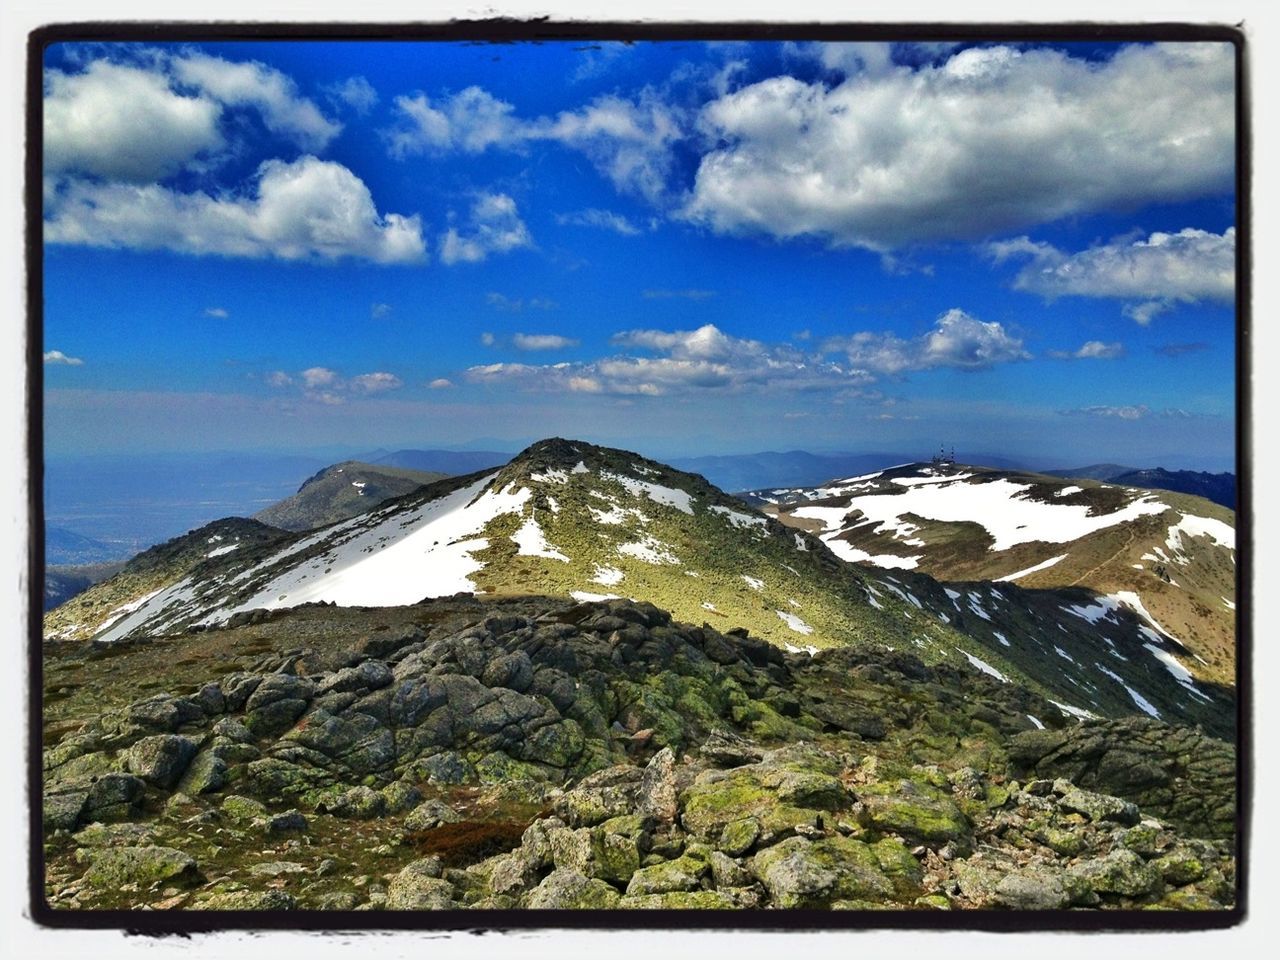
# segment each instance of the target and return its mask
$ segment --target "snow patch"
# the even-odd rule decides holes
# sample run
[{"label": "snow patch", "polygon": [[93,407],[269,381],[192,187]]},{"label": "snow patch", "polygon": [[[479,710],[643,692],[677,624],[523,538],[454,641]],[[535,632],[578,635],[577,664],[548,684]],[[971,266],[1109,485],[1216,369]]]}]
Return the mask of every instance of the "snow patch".
[{"label": "snow patch", "polygon": [[567,563],[571,560],[546,541],[544,534],[535,517],[529,516],[511,539],[518,545],[518,555],[535,556],[558,560]]},{"label": "snow patch", "polygon": [[678,558],[671,552],[669,547],[651,536],[645,535],[638,541],[621,544],[617,548],[617,552],[623,555],[630,556],[650,564],[679,564]]},{"label": "snow patch", "polygon": [[757,591],[761,591],[764,586],[764,582],[761,580],[743,573],[741,577],[751,588]]},{"label": "snow patch", "polygon": [[786,624],[789,629],[802,634],[809,635],[814,632],[814,628],[806,623],[799,617],[792,613],[780,610],[774,611],[782,621]]},{"label": "snow patch", "polygon": [[240,543],[235,543],[218,547],[206,554],[206,558],[212,558],[228,554],[240,548]]},{"label": "snow patch", "polygon": [[977,657],[963,650],[958,651],[963,654],[975,668],[982,672],[994,677],[1002,682],[1009,683],[1008,678],[999,670]]},{"label": "snow patch", "polygon": [[693,516],[692,496],[685,491],[624,475],[606,472],[601,475],[606,479],[619,483],[635,497],[646,496],[654,502],[672,507]]},{"label": "snow patch", "polygon": [[621,599],[618,595],[612,594],[600,594],[583,591],[571,591],[570,597],[580,602],[593,602],[617,599]]},{"label": "snow patch", "polygon": [[599,584],[611,586],[620,583],[624,577],[624,573],[620,569],[596,564],[594,570],[591,581]]},{"label": "snow patch", "polygon": [[713,505],[709,509],[726,517],[734,526],[740,528],[748,528],[753,526],[764,528],[768,522],[764,516],[754,516],[719,505]]},{"label": "snow patch", "polygon": [[1008,582],[1017,580],[1023,577],[1055,565],[1067,557],[1069,555],[1061,555],[1049,559],[1033,566],[1005,576],[997,578],[996,582]]}]

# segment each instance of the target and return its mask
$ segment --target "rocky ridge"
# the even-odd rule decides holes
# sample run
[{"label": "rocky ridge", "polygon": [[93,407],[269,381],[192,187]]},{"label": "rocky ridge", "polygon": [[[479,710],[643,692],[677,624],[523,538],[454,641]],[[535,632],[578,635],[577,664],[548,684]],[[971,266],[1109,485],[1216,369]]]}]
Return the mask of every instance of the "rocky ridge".
[{"label": "rocky ridge", "polygon": [[[48,654],[44,816],[48,898],[55,908],[150,907],[157,909],[763,908],[904,909],[1223,909],[1234,903],[1234,764],[1231,746],[1194,731],[1139,718],[1080,724],[1028,689],[882,647],[791,654],[748,634],[682,624],[651,604],[616,601],[581,604],[541,597],[497,601],[458,597],[425,602],[363,631],[319,608],[252,614],[206,637],[247,653],[229,673],[226,658],[172,665],[184,641],[128,642],[107,650],[68,644]],[[73,694],[72,676],[93,691]]]}]

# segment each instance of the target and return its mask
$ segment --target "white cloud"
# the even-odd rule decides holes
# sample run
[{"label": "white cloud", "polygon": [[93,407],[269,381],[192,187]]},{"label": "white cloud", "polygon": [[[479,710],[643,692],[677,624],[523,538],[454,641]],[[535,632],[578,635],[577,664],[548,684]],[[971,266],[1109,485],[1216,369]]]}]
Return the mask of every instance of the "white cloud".
[{"label": "white cloud", "polygon": [[910,371],[947,367],[975,370],[1031,358],[1021,340],[1011,335],[1000,323],[981,321],[954,307],[936,319],[934,330],[912,339],[903,339],[894,334],[862,332],[847,336],[827,338],[823,346],[824,351],[844,353],[853,369],[875,374],[893,375]]},{"label": "white cloud", "polygon": [[267,375],[266,380],[269,386],[278,387],[285,387],[294,384],[294,378],[284,371],[276,370]]},{"label": "white cloud", "polygon": [[1053,49],[970,48],[937,65],[861,71],[833,87],[779,75],[710,101],[702,110],[698,125],[713,148],[702,157],[684,215],[719,232],[817,237],[837,246],[857,246],[883,252],[926,241],[971,238],[1100,209],[1182,199],[1230,190],[1235,167],[1235,97],[1233,48],[1228,44],[1171,43],[1121,48],[1108,62],[1091,62]]},{"label": "white cloud", "polygon": [[556,215],[556,223],[561,225],[589,227],[610,230],[624,236],[638,236],[642,231],[624,216],[604,209],[590,208],[584,210]]},{"label": "white cloud", "polygon": [[1147,417],[1151,412],[1150,408],[1145,405],[1130,405],[1116,406],[1097,405],[1088,407],[1059,411],[1061,415],[1119,419],[1126,420],[1135,420]]},{"label": "white cloud", "polygon": [[82,73],[68,74],[53,69],[45,73],[43,113],[45,171],[50,173],[77,172],[131,182],[145,182],[169,175],[197,156],[222,150],[225,144],[218,126],[222,111],[220,104],[205,94],[185,94],[174,91],[165,75],[146,69],[96,59]]},{"label": "white cloud", "polygon": [[653,90],[645,89],[633,100],[605,94],[578,109],[530,119],[517,117],[513,105],[497,98],[480,87],[471,86],[454,95],[433,100],[423,92],[397,97],[394,102],[399,117],[397,126],[384,133],[391,155],[397,158],[456,150],[476,154],[491,148],[522,150],[535,141],[555,142],[586,155],[616,188],[655,200],[666,193],[672,165],[671,145],[684,136],[682,120],[676,108],[663,102]]},{"label": "white cloud", "polygon": [[389,316],[393,311],[393,307],[388,303],[377,302],[371,305],[370,314],[372,320],[384,319]]},{"label": "white cloud", "polygon": [[1120,342],[1105,343],[1101,341],[1092,340],[1085,343],[1078,349],[1073,351],[1052,350],[1048,355],[1056,359],[1114,359],[1123,356],[1125,351],[1123,346]]},{"label": "white cloud", "polygon": [[341,103],[351,108],[361,115],[367,114],[379,101],[378,93],[364,76],[353,76],[342,82],[323,87],[331,103]]},{"label": "white cloud", "polygon": [[204,315],[211,318],[221,319],[225,319],[229,317],[229,311],[221,307],[209,307],[204,310]]},{"label": "white cloud", "polygon": [[380,371],[359,375],[351,379],[350,388],[356,391],[366,393],[377,393],[402,387],[404,382],[396,375]]},{"label": "white cloud", "polygon": [[171,59],[170,68],[176,79],[227,105],[256,107],[269,131],[290,139],[304,150],[315,151],[324,149],[342,130],[341,124],[328,120],[311,100],[301,96],[294,81],[279,71],[258,62],[235,62],[197,52],[192,52]]},{"label": "white cloud", "polygon": [[517,349],[525,351],[558,350],[578,346],[580,341],[576,339],[554,334],[534,334],[516,333],[513,337],[513,344]]},{"label": "white cloud", "polygon": [[491,253],[503,253],[520,248],[534,245],[525,223],[520,219],[515,201],[507,194],[485,194],[479,196],[473,205],[466,235],[451,227],[440,239],[440,259],[446,264],[484,261]]},{"label": "white cloud", "polygon": [[645,289],[642,293],[643,299],[686,299],[698,301],[709,299],[716,296],[716,291],[704,289]]},{"label": "white cloud", "polygon": [[190,254],[295,260],[353,257],[381,263],[420,262],[426,254],[419,217],[378,213],[367,186],[345,166],[306,155],[291,163],[269,159],[258,168],[251,196],[181,193],[157,184],[139,185],[74,181],[61,185],[46,203],[45,242],[115,248],[164,249]]},{"label": "white cloud", "polygon": [[481,344],[485,346],[494,346],[496,343],[496,338],[493,333],[486,331],[481,333],[480,340]]},{"label": "white cloud", "polygon": [[987,249],[997,262],[1026,257],[1028,261],[1014,279],[1015,288],[1053,298],[1066,295],[1113,298],[1135,301],[1124,308],[1125,315],[1144,325],[1179,302],[1188,303],[1206,300],[1232,304],[1235,293],[1235,229],[1227,228],[1221,235],[1189,227],[1176,233],[1154,232],[1145,238],[1117,240],[1068,254],[1046,243],[1037,243],[1025,237],[989,244]]},{"label": "white cloud", "polygon": [[439,378],[431,380],[428,385],[430,389],[435,390],[452,388],[454,385],[452,381],[446,378]]},{"label": "white cloud", "polygon": [[334,370],[322,367],[313,367],[302,371],[300,375],[305,386],[309,389],[332,386],[339,381],[339,376]]},{"label": "white cloud", "polygon": [[83,365],[84,361],[80,358],[69,356],[59,350],[53,350],[43,353],[43,363],[49,365],[61,365],[78,366]]}]

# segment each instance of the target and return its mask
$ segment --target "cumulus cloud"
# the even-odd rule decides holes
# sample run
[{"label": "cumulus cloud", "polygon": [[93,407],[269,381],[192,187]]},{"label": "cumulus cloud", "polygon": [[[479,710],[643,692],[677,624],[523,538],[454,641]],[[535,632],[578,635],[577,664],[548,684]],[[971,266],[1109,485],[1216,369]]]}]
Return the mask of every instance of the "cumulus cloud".
[{"label": "cumulus cloud", "polygon": [[170,175],[197,156],[221,150],[225,144],[219,126],[222,110],[220,103],[203,92],[181,93],[173,89],[168,76],[148,69],[98,60],[91,62],[82,73],[70,74],[55,70],[47,71],[44,78],[43,124],[45,172],[76,172],[130,182],[144,182]]},{"label": "cumulus cloud", "polygon": [[494,253],[505,253],[515,249],[533,246],[532,238],[524,222],[520,219],[515,201],[508,194],[480,194],[473,204],[465,234],[453,226],[440,239],[440,259],[450,265],[462,262],[481,262]]},{"label": "cumulus cloud", "polygon": [[1205,300],[1231,304],[1235,294],[1235,229],[1227,228],[1221,235],[1188,227],[1176,233],[1154,232],[1146,238],[1117,240],[1069,254],[1046,243],[1037,243],[1025,237],[989,244],[988,251],[997,262],[1013,259],[1027,259],[1014,281],[1015,288],[1053,298],[1067,295],[1131,300],[1124,308],[1124,314],[1144,326],[1177,303],[1189,303]]},{"label": "cumulus cloud", "polygon": [[1150,408],[1145,405],[1128,405],[1118,406],[1096,405],[1087,407],[1059,411],[1060,415],[1102,418],[1112,418],[1126,420],[1136,420],[1144,418],[1151,414]]},{"label": "cumulus cloud", "polygon": [[431,390],[436,390],[452,388],[454,385],[452,381],[446,378],[437,378],[430,381],[428,385]]},{"label": "cumulus cloud", "polygon": [[258,62],[235,62],[197,52],[190,52],[170,60],[170,69],[177,80],[227,105],[256,107],[266,127],[274,133],[288,138],[305,150],[312,151],[322,150],[342,129],[341,125],[326,118],[312,101],[300,95],[295,82],[283,73]]},{"label": "cumulus cloud", "polygon": [[589,227],[613,231],[624,236],[638,236],[642,231],[624,216],[604,209],[590,208],[584,210],[556,215],[556,223],[561,225]]},{"label": "cumulus cloud", "polygon": [[1075,351],[1051,350],[1048,354],[1051,358],[1068,360],[1083,359],[1114,359],[1123,356],[1125,351],[1123,345],[1118,342],[1106,343],[1094,340],[1085,343]]},{"label": "cumulus cloud", "polygon": [[335,385],[339,379],[338,374],[332,369],[321,367],[313,367],[302,371],[300,375],[305,386],[310,389]]},{"label": "cumulus cloud", "polygon": [[617,189],[655,200],[667,193],[673,162],[671,146],[685,135],[678,109],[663,102],[654,90],[646,89],[632,99],[603,94],[579,109],[528,119],[518,117],[512,104],[497,98],[480,87],[471,86],[453,95],[434,100],[422,92],[395,98],[397,125],[384,133],[391,156],[401,159],[416,155],[457,151],[477,154],[491,148],[523,151],[533,142],[554,142],[584,154]]},{"label": "cumulus cloud", "polygon": [[351,395],[366,396],[400,388],[404,382],[397,376],[384,370],[356,375],[348,379],[332,368],[314,366],[293,374],[280,370],[274,371],[266,376],[265,380],[268,385],[277,388],[287,388],[297,385],[306,399],[326,405],[343,405]]},{"label": "cumulus cloud", "polygon": [[370,313],[371,319],[378,320],[390,316],[393,311],[393,307],[386,303],[378,302],[371,305]]},{"label": "cumulus cloud", "polygon": [[44,159],[46,172],[82,174],[131,183],[146,183],[172,175],[193,161],[210,159],[226,152],[228,144],[224,135],[228,109],[252,109],[269,130],[308,151],[322,151],[343,128],[324,116],[312,100],[302,96],[293,80],[279,71],[258,62],[235,62],[193,51],[175,55],[143,48],[130,63],[94,58],[78,73],[48,70],[44,77]]},{"label": "cumulus cloud", "polygon": [[359,375],[351,379],[350,388],[355,391],[365,393],[378,393],[398,388],[403,386],[403,381],[395,375],[387,372],[373,372]]},{"label": "cumulus cloud", "polygon": [[80,358],[69,356],[59,350],[53,350],[43,353],[43,363],[47,365],[57,365],[82,366],[84,361]]},{"label": "cumulus cloud", "polygon": [[683,215],[721,233],[761,233],[781,238],[816,237],[837,246],[855,246],[881,252],[930,241],[973,238],[1101,209],[1184,199],[1230,189],[1235,167],[1234,49],[1228,43],[1129,45],[1101,64],[1047,48],[976,47],[955,53],[938,65],[863,68],[833,87],[788,76],[771,77],[705,104],[697,122],[711,149],[702,156]]},{"label": "cumulus cloud", "polygon": [[211,318],[220,319],[225,319],[229,317],[229,311],[221,307],[209,307],[204,310],[204,315]]},{"label": "cumulus cloud", "polygon": [[1012,336],[999,322],[984,322],[954,307],[936,320],[934,329],[918,337],[905,339],[894,334],[862,332],[847,336],[828,338],[823,344],[824,351],[844,353],[853,369],[888,375],[944,367],[974,370],[988,368],[998,364],[1030,359],[1031,354],[1024,349],[1022,340]]},{"label": "cumulus cloud", "polygon": [[266,380],[267,384],[273,387],[281,388],[292,385],[294,381],[293,377],[284,371],[276,370],[267,375]]},{"label": "cumulus cloud", "polygon": [[340,83],[332,84],[323,88],[331,103],[345,105],[361,115],[367,114],[379,101],[379,96],[376,90],[364,76],[353,76]]},{"label": "cumulus cloud", "polygon": [[517,332],[512,339],[513,344],[518,350],[529,351],[558,350],[578,346],[581,342],[576,339],[554,334],[527,334]]},{"label": "cumulus cloud", "polygon": [[79,180],[60,185],[48,200],[43,239],[49,243],[135,249],[165,249],[188,254],[260,258],[274,257],[287,260],[357,258],[382,263],[417,262],[426,256],[419,216],[379,213],[366,184],[343,165],[305,155],[294,162],[268,160],[259,167],[249,196],[179,192],[158,184],[94,183]]},{"label": "cumulus cloud", "polygon": [[510,297],[498,292],[490,292],[485,295],[486,304],[497,310],[515,313],[522,312],[526,307],[538,310],[551,310],[557,308],[557,303],[549,298],[541,297],[535,297],[527,299]]}]

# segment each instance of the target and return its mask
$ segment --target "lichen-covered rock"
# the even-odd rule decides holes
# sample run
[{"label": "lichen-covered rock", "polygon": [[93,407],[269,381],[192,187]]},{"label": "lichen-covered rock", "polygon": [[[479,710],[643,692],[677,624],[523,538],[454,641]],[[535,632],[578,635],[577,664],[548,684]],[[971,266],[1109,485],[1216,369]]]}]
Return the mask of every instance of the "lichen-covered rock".
[{"label": "lichen-covered rock", "polygon": [[893,884],[883,875],[873,851],[863,842],[840,836],[833,836],[814,842],[801,837],[792,837],[758,853],[752,858],[751,869],[768,891],[775,906],[786,908],[825,906],[838,899],[860,899],[880,901],[893,896]]},{"label": "lichen-covered rock", "polygon": [[1178,847],[1150,863],[1165,882],[1175,886],[1183,886],[1203,879],[1208,873],[1203,857],[1187,847]]},{"label": "lichen-covered rock", "polygon": [[445,823],[455,823],[463,819],[461,814],[447,803],[437,799],[424,801],[412,809],[405,819],[404,825],[407,830],[414,831],[428,830]]},{"label": "lichen-covered rock", "polygon": [[266,890],[245,890],[217,893],[191,905],[193,909],[216,911],[227,910],[262,911],[292,910],[298,907],[297,899],[286,891],[275,889]]},{"label": "lichen-covered rock", "polygon": [[223,800],[220,808],[224,815],[234,821],[246,822],[267,817],[267,808],[261,802],[251,798],[237,795],[227,795]]},{"label": "lichen-covered rock", "polygon": [[226,785],[228,777],[228,764],[211,750],[206,750],[196,755],[192,760],[176,786],[178,791],[191,796],[214,792]]},{"label": "lichen-covered rock", "polygon": [[634,872],[626,888],[627,896],[665,893],[679,891],[690,891],[699,889],[703,878],[710,874],[711,867],[707,860],[685,854],[680,858],[640,869]]},{"label": "lichen-covered rock", "polygon": [[617,890],[604,881],[587,877],[572,870],[558,868],[550,873],[539,885],[521,898],[521,906],[532,909],[610,909],[618,906],[620,898]]},{"label": "lichen-covered rock", "polygon": [[674,891],[662,893],[633,895],[629,893],[618,902],[617,907],[627,909],[672,909],[709,910],[730,909],[744,907],[743,903],[729,892],[718,890],[695,890],[693,891]]},{"label": "lichen-covered rock", "polygon": [[371,819],[382,816],[386,811],[386,799],[381,793],[369,787],[361,785],[349,789],[323,802],[318,808],[321,812],[326,812],[335,816],[352,819]]},{"label": "lichen-covered rock", "polygon": [[1123,848],[1114,850],[1105,857],[1086,860],[1072,866],[1068,873],[1081,881],[1097,894],[1136,897],[1155,892],[1163,886],[1160,873],[1134,852]]},{"label": "lichen-covered rock", "polygon": [[1009,909],[1030,910],[1054,910],[1067,908],[1072,900],[1062,870],[1035,864],[1005,875],[994,887],[994,896],[997,903]]},{"label": "lichen-covered rock", "polygon": [[452,884],[441,878],[439,861],[433,857],[423,860],[415,861],[404,867],[391,881],[386,890],[386,908],[398,910],[422,910],[451,909],[461,906],[454,900],[455,892]]},{"label": "lichen-covered rock", "polygon": [[896,782],[869,784],[859,789],[858,797],[862,807],[857,816],[858,821],[866,828],[883,833],[895,833],[908,840],[928,844],[941,844],[966,838],[972,829],[969,821],[954,801],[938,788],[913,780],[905,779]]},{"label": "lichen-covered rock", "polygon": [[664,747],[651,759],[646,767],[638,789],[637,812],[660,823],[670,823],[674,821],[678,811],[674,754],[670,747]]},{"label": "lichen-covered rock", "polygon": [[1059,806],[1067,811],[1079,813],[1093,822],[1113,822],[1131,826],[1138,824],[1141,818],[1138,807],[1131,802],[1119,798],[1084,790],[1062,781],[1063,794],[1058,801]]},{"label": "lichen-covered rock", "polygon": [[174,848],[159,846],[82,848],[77,853],[77,858],[90,864],[83,877],[84,882],[94,887],[115,890],[129,883],[145,887],[157,882],[179,885],[188,885],[199,881],[199,870],[194,858]]}]

